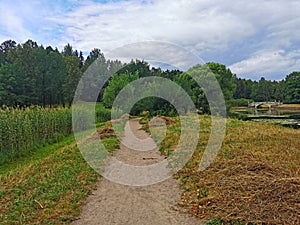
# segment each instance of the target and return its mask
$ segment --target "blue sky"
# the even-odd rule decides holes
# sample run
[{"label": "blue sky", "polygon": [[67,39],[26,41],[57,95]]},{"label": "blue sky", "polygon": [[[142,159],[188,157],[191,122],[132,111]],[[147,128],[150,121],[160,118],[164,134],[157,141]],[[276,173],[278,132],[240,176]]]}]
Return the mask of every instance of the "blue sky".
[{"label": "blue sky", "polygon": [[0,43],[11,38],[21,44],[30,38],[45,46],[49,45],[62,49],[66,43],[70,43],[74,48],[87,52],[96,47],[101,49],[104,53],[122,45],[142,41],[156,40],[170,42],[191,50],[206,62],[211,61],[219,62],[227,66],[240,77],[254,79],[259,79],[262,75],[267,79],[278,80],[282,79],[292,71],[300,71],[300,0],[254,0],[250,1],[242,0],[238,1],[228,0],[179,0],[175,1],[167,0],[138,1],[134,0],[122,1],[64,0],[0,0]]}]

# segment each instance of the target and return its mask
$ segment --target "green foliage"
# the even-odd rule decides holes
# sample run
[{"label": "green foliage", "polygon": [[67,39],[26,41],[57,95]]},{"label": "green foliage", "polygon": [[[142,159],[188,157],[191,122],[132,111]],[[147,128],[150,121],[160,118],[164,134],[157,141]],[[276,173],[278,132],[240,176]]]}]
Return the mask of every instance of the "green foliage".
[{"label": "green foliage", "polygon": [[112,78],[109,82],[108,87],[106,87],[106,88],[103,95],[103,102],[105,106],[106,107],[111,108],[116,97],[121,90],[128,84],[133,81],[138,79],[139,78],[139,74],[138,72],[132,73],[126,71],[125,73],[121,74],[119,74],[115,73],[112,77]]},{"label": "green foliage", "polygon": [[[9,41],[3,42],[0,46],[0,106],[5,105],[14,107],[19,106],[24,107],[32,105],[51,106],[70,104],[72,103],[73,97],[79,81],[82,76],[84,71],[96,60],[103,62],[107,72],[117,71],[123,64],[117,60],[114,61],[106,60],[99,49],[93,49],[86,61],[84,61],[83,53],[73,49],[70,44],[66,45],[62,53],[50,46],[46,47],[40,46],[32,40],[29,40],[23,44],[16,45],[15,41]],[[89,85],[91,85],[85,89],[88,90],[95,84],[94,80],[90,80]],[[84,99],[88,101],[91,99]]]},{"label": "green foliage", "polygon": [[[209,65],[219,74],[212,74],[208,65],[198,65],[188,70],[187,72],[183,73],[179,71],[173,71],[173,73],[167,71],[163,73],[156,71],[157,75],[170,79],[179,85],[190,97],[194,103],[196,108],[200,109],[205,113],[209,113],[209,108],[208,101],[206,99],[205,93],[212,93],[218,88],[218,84],[225,95],[225,100],[231,101],[235,85],[233,83],[233,74],[224,66],[219,64],[211,63]],[[150,89],[153,90],[164,90],[166,95],[171,94],[170,99],[174,99],[177,103],[182,104],[182,111],[189,112],[191,109],[185,101],[181,101],[182,95],[179,89],[174,90],[174,85],[169,87],[165,82],[163,88],[161,82],[144,82],[144,87],[140,87],[141,90],[135,90],[135,86],[128,86],[127,85],[138,78],[151,74],[151,72],[147,65],[140,62],[137,63],[129,64],[124,68],[130,68],[130,70],[135,72],[128,72],[126,69],[124,73],[117,72],[119,73],[114,74],[104,91],[103,98],[103,102],[105,106],[111,108],[119,92],[126,86],[127,86],[127,91],[123,93],[122,100],[122,105],[130,105],[130,96],[136,95],[138,96]],[[164,115],[174,116],[178,114],[172,103],[158,97],[147,97],[135,103],[130,113],[134,115],[137,115],[145,110],[150,111],[151,115],[159,114]],[[143,75],[141,75],[139,69],[143,64]],[[211,80],[214,75],[217,79],[213,81]],[[218,107],[217,105],[210,107]],[[148,69],[148,72],[144,71]]]},{"label": "green foliage", "polygon": [[[64,104],[63,93],[62,87],[66,77],[66,70],[64,61],[62,55],[57,51],[53,51],[53,49],[48,47],[45,50],[42,46],[38,46],[36,42],[30,40],[25,43],[16,47],[12,47],[8,49],[5,55],[5,61],[8,62],[0,67],[0,77],[14,82],[7,86],[4,86],[3,90],[0,94],[0,105],[16,106],[40,105],[46,106],[44,105]],[[4,101],[3,98],[5,98],[7,92],[12,94],[8,100]]]},{"label": "green foliage", "polygon": [[64,86],[66,82],[66,65],[61,54],[56,51],[52,51],[48,53],[47,60],[47,69],[45,73],[45,83],[44,87],[45,97],[45,105],[61,104],[65,104],[65,99],[64,92],[67,92],[64,90]]},{"label": "green foliage", "polygon": [[64,59],[66,67],[66,81],[63,86],[64,94],[66,102],[70,105],[71,105],[77,86],[78,83],[82,76],[82,72],[80,68],[80,63],[81,63],[78,57],[74,56],[65,56]]},{"label": "green foliage", "polygon": [[248,99],[252,99],[255,101],[284,101],[284,95],[285,95],[284,91],[285,85],[284,81],[272,81],[266,80],[263,76],[258,82],[256,81],[249,80],[238,78],[235,75],[234,80],[235,85],[236,83],[236,90],[233,95],[234,99],[242,99],[240,98]]},{"label": "green foliage", "polygon": [[179,74],[175,77],[174,81],[182,87],[191,97],[197,109],[203,106],[205,96],[203,91],[198,85],[196,81],[188,74],[192,72],[191,68],[188,72]]},{"label": "green foliage", "polygon": [[103,122],[105,122],[111,119],[111,110],[108,109],[104,107],[104,105],[100,103],[97,103],[96,106],[95,110],[96,114],[96,123]]},{"label": "green foliage", "polygon": [[[231,98],[229,94],[231,91],[226,89],[231,86],[224,82],[226,79],[221,78],[221,71],[219,71],[219,74],[211,73],[213,72],[210,68],[210,66],[215,69],[219,67],[219,66],[223,69],[222,65],[211,63],[204,65],[197,65],[189,69],[187,72],[190,75],[195,79],[200,86],[193,87],[198,91],[192,91],[192,93],[197,94],[194,98],[194,103],[199,102],[199,107],[203,113],[210,113],[212,109],[216,112],[223,114],[222,109],[224,104],[224,100],[226,101],[230,100]],[[224,99],[222,95],[217,94],[220,90],[220,86],[223,93],[227,93],[227,95],[224,95]],[[221,79],[223,82],[220,82]]]},{"label": "green foliage", "polygon": [[287,76],[285,80],[285,88],[284,90],[285,94],[285,98],[286,102],[291,103],[300,103],[300,72],[293,72]]},{"label": "green foliage", "polygon": [[229,111],[231,106],[230,104],[230,100],[232,99],[236,89],[236,85],[234,82],[234,76],[230,70],[225,67],[226,66],[218,63],[209,62],[211,63],[207,63],[207,64],[209,68],[214,74],[218,81],[223,93],[224,97],[226,103],[227,111]]},{"label": "green foliage", "polygon": [[237,78],[236,75],[234,75],[233,80],[236,86],[236,89],[233,95],[233,98],[236,99],[243,99],[241,98],[247,99],[251,98],[252,89],[253,81],[240,78]]},{"label": "green foliage", "polygon": [[98,61],[103,62],[105,62],[106,61],[104,56],[100,49],[95,48],[95,49],[92,50],[86,60],[84,64],[83,71],[85,71],[94,61],[98,59]]},{"label": "green foliage", "polygon": [[273,91],[274,91],[271,85],[270,86],[270,81],[265,80],[265,79],[263,76],[259,81],[259,82],[254,85],[254,88],[252,94],[252,98],[256,100],[254,101],[270,101],[272,96]]},{"label": "green foliage", "polygon": [[152,117],[159,115],[166,116],[176,116],[179,114],[178,113],[173,105],[167,101],[161,98],[157,97],[147,97],[137,102],[133,107],[130,112],[131,115],[140,115],[145,116],[142,114],[146,111],[147,112],[147,116]]},{"label": "green foliage", "polygon": [[[117,73],[120,75],[125,73],[129,73],[133,74],[138,73],[139,75],[139,77],[146,77],[152,75],[154,75],[150,70],[150,66],[148,62],[137,60],[131,60],[131,62],[127,64],[124,65]],[[154,69],[153,71],[155,71]],[[156,75],[158,74],[154,74]]]},{"label": "green foliage", "polygon": [[16,77],[17,79],[17,74],[19,73],[19,69],[17,65],[15,64],[10,64],[6,63],[0,67],[0,102],[4,105],[10,105],[11,103],[15,103],[18,97],[22,97],[17,95],[17,90],[15,89],[17,82]]},{"label": "green foliage", "polygon": [[[136,59],[127,64],[123,64],[118,60],[113,61],[105,59],[104,55],[99,48],[94,48],[85,60],[82,52],[75,49],[68,43],[61,52],[49,46],[45,48],[38,45],[34,40],[29,40],[22,44],[18,44],[14,41],[10,40],[4,42],[0,46],[0,106],[5,105],[14,107],[19,106],[41,105],[42,106],[71,105],[76,88],[83,74],[96,60],[102,64],[101,73],[110,74],[115,74],[111,80],[104,85],[104,89],[100,90],[98,101],[103,101],[106,107],[111,107],[115,97],[122,88],[133,80],[141,77],[156,76],[166,78],[179,84],[191,97],[197,109],[205,113],[209,113],[209,105],[203,90],[206,86],[199,87],[196,81],[188,75],[194,69],[184,73],[178,70],[169,70],[163,71],[159,68],[151,68],[149,63]],[[299,72],[294,72],[287,76],[285,81],[269,81],[262,77],[259,81],[248,80],[239,78],[235,75],[224,65],[217,63],[211,62],[202,66],[202,73],[207,66],[211,72],[213,72],[218,81],[223,93],[228,112],[232,104],[232,99],[252,99],[255,101],[283,101],[291,103],[298,103],[300,98],[299,78]],[[153,111],[162,110],[165,114],[167,110],[171,110],[167,103],[157,98],[147,98],[136,105],[132,112],[137,115],[141,110],[141,102]],[[84,85],[84,89],[92,92],[99,91],[96,84],[97,78],[93,77],[89,77]],[[84,101],[94,101],[90,95],[86,93]],[[161,109],[156,109],[158,105]]]},{"label": "green foliage", "polygon": [[233,99],[228,102],[232,105],[230,106],[248,106],[249,102],[250,103],[254,101],[250,99],[246,99],[243,98],[239,99]]},{"label": "green foliage", "polygon": [[67,108],[60,108],[52,109],[37,107],[32,107],[24,109],[14,108],[7,108],[0,110],[0,146],[1,164],[14,158],[22,156],[35,148],[33,147],[43,144],[60,141],[64,137],[69,135],[72,131],[71,110]]}]

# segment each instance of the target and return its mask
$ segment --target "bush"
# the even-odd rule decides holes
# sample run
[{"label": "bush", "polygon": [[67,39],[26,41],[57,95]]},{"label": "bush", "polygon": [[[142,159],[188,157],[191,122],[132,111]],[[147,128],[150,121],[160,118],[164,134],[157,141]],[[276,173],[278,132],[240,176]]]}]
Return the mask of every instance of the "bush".
[{"label": "bush", "polygon": [[96,123],[103,122],[105,122],[111,119],[111,110],[107,108],[105,108],[105,106],[101,103],[96,103],[96,109],[95,107],[96,115]]},{"label": "bush", "polygon": [[230,105],[233,106],[248,106],[249,102],[250,103],[254,101],[250,99],[246,99],[242,98],[240,99],[233,99],[229,101]]}]

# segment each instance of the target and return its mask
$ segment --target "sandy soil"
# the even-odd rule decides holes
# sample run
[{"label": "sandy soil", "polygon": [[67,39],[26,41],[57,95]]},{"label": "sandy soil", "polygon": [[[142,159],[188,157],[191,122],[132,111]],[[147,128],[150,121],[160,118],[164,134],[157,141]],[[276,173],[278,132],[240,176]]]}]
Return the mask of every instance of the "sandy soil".
[{"label": "sandy soil", "polygon": [[[177,209],[176,205],[180,199],[180,193],[178,181],[171,178],[156,184],[140,187],[130,186],[114,183],[102,177],[99,181],[97,189],[89,196],[80,216],[77,220],[71,223],[75,225],[82,224],[94,225],[92,224],[107,225],[116,224],[145,225],[156,224],[154,225],[180,224],[184,225],[205,224],[205,223],[187,214],[180,213]],[[159,154],[158,147],[148,151],[137,151],[138,147],[146,149],[156,145],[147,133],[138,129],[141,127],[137,119],[134,120],[130,120],[129,125],[132,133],[127,134],[120,148],[115,155],[117,159],[127,164],[141,166],[150,165],[161,161],[165,158]],[[142,141],[135,138],[144,139]]]}]

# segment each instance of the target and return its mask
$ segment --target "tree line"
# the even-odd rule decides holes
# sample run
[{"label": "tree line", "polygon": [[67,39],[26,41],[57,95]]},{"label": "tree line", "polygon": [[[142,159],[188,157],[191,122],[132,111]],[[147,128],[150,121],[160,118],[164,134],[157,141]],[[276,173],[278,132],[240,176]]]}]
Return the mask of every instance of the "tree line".
[{"label": "tree line", "polygon": [[[82,52],[73,49],[68,43],[60,53],[56,47],[55,49],[50,46],[44,47],[31,40],[29,40],[23,44],[16,44],[15,41],[10,40],[3,42],[0,46],[0,105],[25,107],[31,105],[51,106],[58,105],[71,105],[77,85],[85,70],[98,58],[105,58],[100,49],[95,48],[90,53],[85,60]],[[110,61],[106,61],[109,68],[113,68],[115,64],[120,64],[120,61]]]},{"label": "tree line", "polygon": [[[176,70],[164,70],[152,67],[146,61],[134,60],[127,64],[123,64],[117,60],[113,61],[107,60],[101,50],[97,48],[93,49],[85,59],[82,52],[75,49],[68,43],[61,52],[56,48],[50,46],[46,47],[37,44],[35,41],[29,40],[22,44],[18,44],[12,40],[4,41],[0,46],[0,105],[25,107],[31,105],[51,106],[60,105],[71,105],[77,85],[83,74],[90,65],[97,59],[105,65],[106,69],[114,74],[104,89],[100,94],[98,100],[104,103],[106,107],[111,107],[113,99],[122,88],[133,80],[142,77],[153,76],[157,76],[169,79],[177,83],[186,90],[191,97],[197,108],[201,108],[203,112],[208,112],[208,104],[204,92],[191,77],[189,73]],[[300,103],[300,72],[293,72],[280,81],[269,81],[262,77],[259,81],[255,81],[239,78],[223,65],[218,63],[211,62],[204,65],[210,69],[214,74],[219,83],[224,95],[228,108],[233,104],[238,104],[253,101],[279,101],[289,103]],[[170,111],[175,109],[164,100],[157,98],[151,98],[143,100],[150,109]],[[140,102],[134,107],[136,112],[140,111],[139,106],[144,102]]]},{"label": "tree line", "polygon": [[236,85],[236,90],[233,96],[234,99],[246,99],[257,102],[264,101],[278,101],[286,103],[300,103],[300,72],[295,71],[286,76],[285,79],[278,81],[273,81],[267,80],[262,76],[259,81],[253,81],[249,79],[244,79],[234,76],[234,82]]}]

